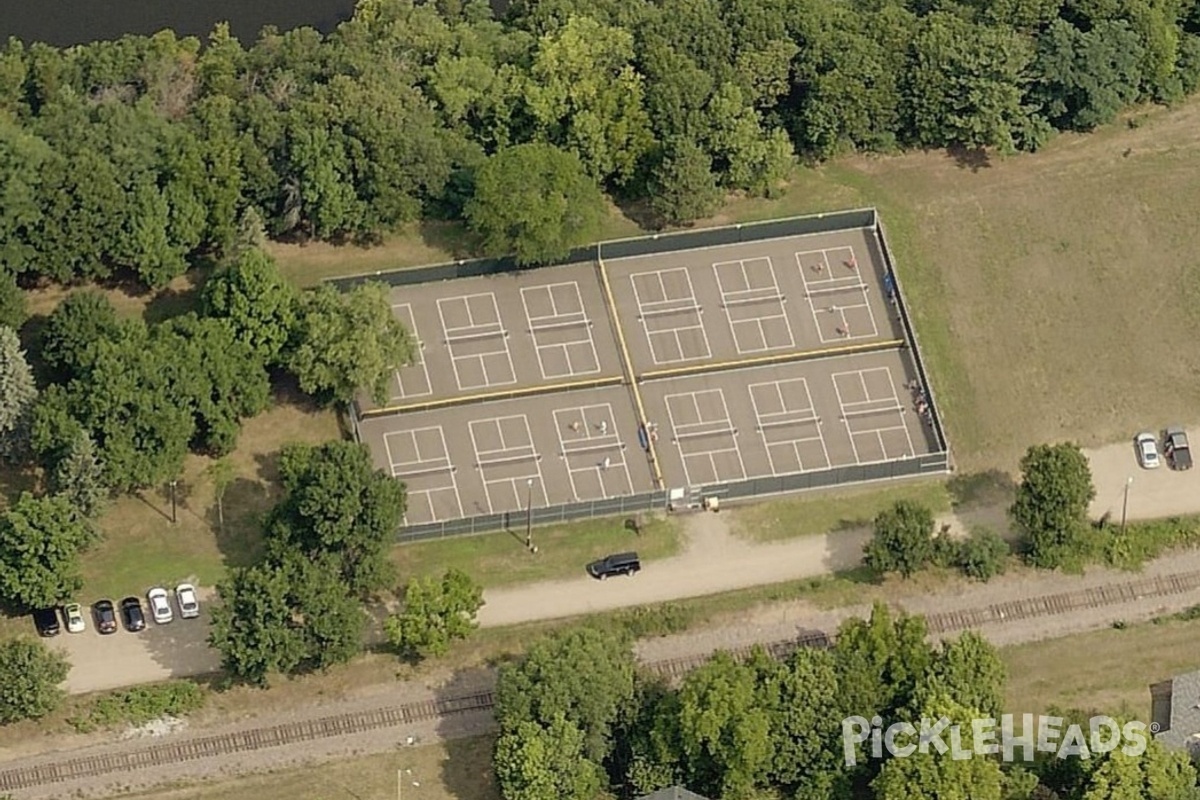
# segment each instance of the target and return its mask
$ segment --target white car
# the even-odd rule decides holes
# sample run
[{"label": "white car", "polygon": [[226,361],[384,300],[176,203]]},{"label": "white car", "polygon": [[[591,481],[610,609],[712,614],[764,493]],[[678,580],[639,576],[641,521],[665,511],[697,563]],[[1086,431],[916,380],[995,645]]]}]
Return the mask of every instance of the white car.
[{"label": "white car", "polygon": [[1138,460],[1141,466],[1145,469],[1153,469],[1159,467],[1161,463],[1158,446],[1156,438],[1153,434],[1144,432],[1139,434],[1135,437],[1135,442]]},{"label": "white car", "polygon": [[66,622],[66,626],[69,633],[81,633],[86,629],[86,625],[80,604],[76,603],[70,603],[63,607],[63,612]]},{"label": "white car", "polygon": [[170,623],[173,619],[173,613],[168,598],[167,590],[157,587],[150,590],[147,594],[152,617],[157,624],[165,624]]},{"label": "white car", "polygon": [[182,618],[189,619],[198,617],[200,612],[199,602],[196,593],[195,588],[190,584],[179,584],[175,591],[176,601]]}]

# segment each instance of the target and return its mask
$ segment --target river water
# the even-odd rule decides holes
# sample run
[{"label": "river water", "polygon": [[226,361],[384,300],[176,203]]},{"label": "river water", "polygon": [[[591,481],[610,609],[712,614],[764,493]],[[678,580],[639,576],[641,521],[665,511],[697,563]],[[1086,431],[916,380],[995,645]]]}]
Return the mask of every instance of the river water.
[{"label": "river water", "polygon": [[338,22],[352,15],[355,0],[0,0],[0,42],[14,35],[26,42],[41,41],[58,46],[66,46],[104,39],[114,39],[128,33],[147,35],[169,27],[181,35],[194,35],[203,39],[218,21],[229,21],[232,32],[246,45],[252,43],[263,26],[272,24],[283,30],[306,25],[328,33]]}]

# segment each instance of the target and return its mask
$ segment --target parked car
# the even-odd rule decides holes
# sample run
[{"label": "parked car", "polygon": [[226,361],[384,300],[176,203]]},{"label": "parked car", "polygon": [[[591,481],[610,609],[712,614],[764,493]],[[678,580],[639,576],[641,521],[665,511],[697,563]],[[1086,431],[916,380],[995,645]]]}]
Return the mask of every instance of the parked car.
[{"label": "parked car", "polygon": [[170,623],[173,619],[173,613],[170,605],[167,591],[163,588],[159,587],[155,587],[148,591],[147,597],[151,614],[156,624],[165,624]]},{"label": "parked car", "polygon": [[1193,464],[1187,434],[1181,426],[1167,427],[1163,434],[1164,445],[1163,450],[1172,469],[1181,471],[1190,469]]},{"label": "parked car", "polygon": [[198,617],[200,612],[200,608],[198,599],[195,588],[190,584],[185,583],[177,586],[175,590],[175,595],[181,618],[186,619],[190,619]]},{"label": "parked car", "polygon": [[112,601],[105,599],[97,602],[93,604],[92,609],[93,616],[97,629],[100,634],[112,634],[116,632],[118,627],[115,609]]},{"label": "parked car", "polygon": [[123,623],[127,631],[134,633],[138,632],[144,629],[146,625],[145,615],[140,604],[140,600],[136,597],[131,596],[123,599],[120,604],[121,615]]},{"label": "parked car", "polygon": [[58,614],[56,608],[43,608],[33,612],[33,620],[38,633],[41,637],[52,637],[58,635],[61,631]]},{"label": "parked car", "polygon": [[72,634],[83,632],[86,628],[85,621],[80,604],[76,603],[70,603],[63,607],[63,616],[65,620],[67,631]]},{"label": "parked car", "polygon": [[1158,445],[1156,438],[1152,433],[1144,432],[1138,434],[1135,438],[1135,445],[1140,466],[1146,469],[1153,469],[1159,467],[1161,463]]},{"label": "parked car", "polygon": [[640,560],[636,552],[628,552],[607,556],[591,563],[587,567],[587,572],[594,578],[602,580],[610,576],[621,575],[633,575],[640,571]]}]

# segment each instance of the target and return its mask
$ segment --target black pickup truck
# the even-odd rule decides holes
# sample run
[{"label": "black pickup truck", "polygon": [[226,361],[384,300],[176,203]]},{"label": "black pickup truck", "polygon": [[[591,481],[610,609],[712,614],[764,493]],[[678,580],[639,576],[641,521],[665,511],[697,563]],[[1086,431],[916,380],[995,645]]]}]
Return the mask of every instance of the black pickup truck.
[{"label": "black pickup truck", "polygon": [[1166,429],[1163,434],[1164,444],[1164,452],[1171,467],[1176,470],[1186,470],[1191,468],[1193,463],[1187,435],[1182,426],[1174,426]]}]

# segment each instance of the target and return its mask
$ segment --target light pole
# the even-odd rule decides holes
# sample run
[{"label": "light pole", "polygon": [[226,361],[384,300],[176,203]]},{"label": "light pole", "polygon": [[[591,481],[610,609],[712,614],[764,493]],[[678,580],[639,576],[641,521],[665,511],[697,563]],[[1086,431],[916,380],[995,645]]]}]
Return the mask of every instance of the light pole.
[{"label": "light pole", "polygon": [[525,541],[527,549],[533,552],[532,537],[532,490],[534,482],[532,478],[527,479],[526,528],[526,534]]},{"label": "light pole", "polygon": [[1121,529],[1121,533],[1124,534],[1126,529],[1127,515],[1129,494],[1129,490],[1133,482],[1134,478],[1129,476],[1125,484],[1122,512]]},{"label": "light pole", "polygon": [[170,482],[171,506],[171,520],[173,524],[177,524],[177,497],[176,492],[177,480],[173,478]]}]

